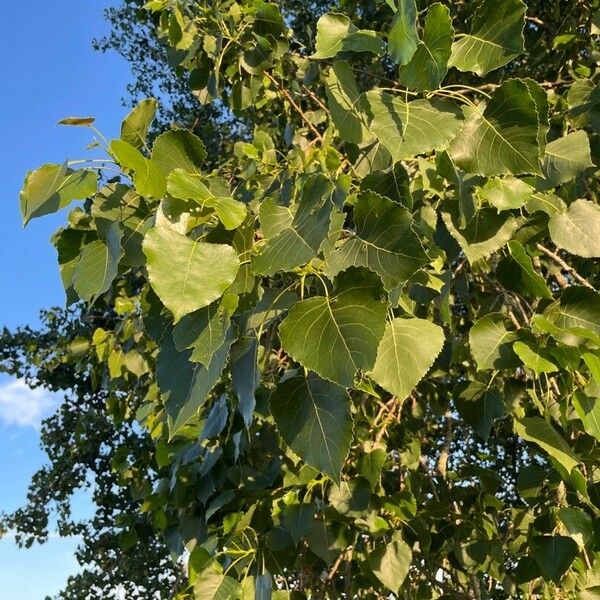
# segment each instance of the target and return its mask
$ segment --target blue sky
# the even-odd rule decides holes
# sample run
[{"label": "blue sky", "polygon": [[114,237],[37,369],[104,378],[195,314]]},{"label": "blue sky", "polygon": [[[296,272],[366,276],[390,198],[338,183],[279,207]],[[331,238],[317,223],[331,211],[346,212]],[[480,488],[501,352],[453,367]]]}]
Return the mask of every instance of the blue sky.
[{"label": "blue sky", "polygon": [[[90,139],[88,130],[56,126],[57,120],[70,115],[94,115],[97,126],[108,136],[116,136],[125,110],[120,103],[131,74],[128,66],[118,55],[94,53],[90,41],[108,31],[108,27],[102,16],[102,9],[112,3],[108,0],[55,0],[51,2],[3,2],[0,30],[0,71],[2,75],[2,91],[0,95],[0,234],[0,327],[38,322],[39,309],[53,305],[62,305],[64,299],[57,268],[55,252],[49,242],[50,235],[65,219],[64,213],[33,221],[23,230],[18,209],[18,194],[25,172],[46,162],[56,162],[87,156],[85,148]],[[45,460],[38,443],[39,420],[51,412],[59,399],[44,392],[31,393],[19,383],[0,375],[0,510],[11,510],[24,502],[29,477]],[[9,536],[0,541],[0,600],[42,600],[46,594],[56,593],[77,566],[72,553],[78,540],[52,538],[45,546],[19,551]],[[78,498],[79,509],[85,512],[88,507],[86,498]]]}]

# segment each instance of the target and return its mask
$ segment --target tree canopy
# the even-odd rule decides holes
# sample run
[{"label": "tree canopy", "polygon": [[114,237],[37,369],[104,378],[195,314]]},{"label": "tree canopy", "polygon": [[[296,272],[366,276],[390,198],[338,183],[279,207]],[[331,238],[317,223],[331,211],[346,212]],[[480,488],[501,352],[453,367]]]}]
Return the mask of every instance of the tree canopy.
[{"label": "tree canopy", "polygon": [[[107,141],[87,118],[67,117],[63,125],[89,127],[104,156],[43,166],[27,174],[20,199],[24,223],[80,201],[53,239],[68,303],[81,303],[86,324],[65,348],[61,363],[83,378],[108,415],[131,430],[109,468],[134,491],[137,511],[123,525],[125,543],[145,543],[137,528],[151,526],[182,568],[159,597],[208,599],[315,598],[594,598],[600,594],[600,445],[600,208],[597,201],[599,1],[569,3],[513,0],[344,2],[321,9],[310,3],[223,0],[215,3],[151,0],[141,9],[166,50],[174,75],[186,84],[212,120],[191,131],[176,125],[149,137],[158,102],[144,98],[124,119],[119,139]],[[214,109],[227,120],[227,134],[217,148],[203,132],[219,130]]]}]

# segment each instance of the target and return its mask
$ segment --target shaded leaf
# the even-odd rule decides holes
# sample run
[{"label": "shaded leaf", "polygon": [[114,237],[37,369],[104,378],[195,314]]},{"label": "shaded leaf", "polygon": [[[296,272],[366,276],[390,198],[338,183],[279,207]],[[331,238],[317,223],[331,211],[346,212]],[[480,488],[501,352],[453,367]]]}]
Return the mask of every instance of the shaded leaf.
[{"label": "shaded leaf", "polygon": [[323,241],[327,236],[329,230],[331,215],[334,206],[331,197],[334,186],[328,178],[321,174],[317,174],[307,177],[301,189],[301,195],[296,212],[290,224],[273,237],[269,238],[259,254],[252,257],[252,265],[255,272],[265,275],[272,275],[281,270],[288,270],[303,265],[316,256]]},{"label": "shaded leaf", "polygon": [[339,483],[341,470],[349,450],[352,439],[352,419],[350,409],[350,399],[345,390],[337,385],[321,379],[311,372],[307,377],[293,377],[279,384],[271,396],[270,407],[277,426],[284,440],[303,461],[326,474]]},{"label": "shaded leaf", "polygon": [[524,48],[523,30],[525,23],[525,17],[526,5],[520,0],[484,0],[478,7],[473,18],[470,34],[460,37],[453,45],[449,66],[454,66],[462,71],[472,71],[481,76],[504,65],[522,53]]},{"label": "shaded leaf", "polygon": [[394,61],[400,65],[406,65],[411,59],[416,52],[419,39],[417,28],[417,8],[415,0],[397,0],[397,6],[388,35],[388,51]]},{"label": "shaded leaf", "polygon": [[234,338],[233,330],[229,328],[227,338],[218,350],[213,355],[207,366],[189,361],[191,351],[187,350],[183,352],[178,351],[173,339],[171,328],[167,327],[161,339],[157,361],[156,374],[158,386],[170,420],[169,427],[170,438],[174,437],[193,419],[197,417],[199,409],[204,405],[207,395],[219,380],[229,354],[229,350]]},{"label": "shaded leaf", "polygon": [[451,54],[451,48],[454,36],[454,30],[452,24],[452,19],[448,8],[440,3],[434,3],[429,7],[425,21],[423,36],[423,40],[419,42],[413,55],[409,62],[399,69],[399,82],[409,88],[419,90],[432,90],[439,87],[446,75],[448,69],[447,64]]},{"label": "shaded leaf", "polygon": [[558,585],[562,577],[578,554],[578,548],[576,542],[569,537],[557,535],[552,536],[548,535],[534,537],[531,541],[532,554],[540,568],[545,579],[551,580]]},{"label": "shaded leaf", "polygon": [[497,266],[496,273],[498,279],[503,286],[508,289],[524,295],[542,298],[552,298],[552,294],[547,286],[544,278],[534,268],[532,260],[520,243],[511,239],[508,243],[509,256],[504,257]]},{"label": "shaded leaf", "polygon": [[504,415],[505,411],[503,399],[499,389],[476,381],[471,381],[460,393],[455,400],[459,412],[463,420],[472,427],[483,440],[487,441],[491,431],[493,423],[496,419]]},{"label": "shaded leaf", "polygon": [[368,136],[364,115],[361,109],[361,97],[350,65],[344,61],[338,61],[333,64],[326,80],[328,101],[332,120],[339,132],[340,136],[344,141],[359,144]]},{"label": "shaded leaf", "polygon": [[521,80],[511,79],[498,86],[482,113],[479,108],[471,110],[466,123],[452,143],[450,150],[453,159],[459,167],[468,173],[490,176],[494,175],[513,174],[540,173],[540,149],[538,141],[538,114],[535,101],[529,91],[527,83]]},{"label": "shaded leaf", "polygon": [[506,329],[503,315],[499,313],[490,313],[476,321],[469,332],[469,343],[473,356],[477,363],[478,370],[493,369],[499,370],[509,368],[513,368],[519,365],[519,361],[512,348],[512,343],[516,340],[517,334]]},{"label": "shaded leaf", "polygon": [[119,222],[114,222],[109,229],[105,240],[96,240],[84,246],[79,260],[76,264],[73,273],[73,286],[79,297],[88,302],[92,301],[104,292],[108,291],[118,271],[119,262],[123,254],[121,245],[122,231]]},{"label": "shaded leaf", "polygon": [[429,261],[417,234],[413,228],[414,224],[410,212],[404,207],[373,192],[362,192],[354,207],[354,221],[356,225],[356,233],[342,242],[340,246],[327,257],[325,273],[331,277],[351,266],[365,266],[376,272],[381,278],[386,289],[390,290],[406,280],[423,265]]},{"label": "shaded leaf", "polygon": [[318,296],[296,303],[282,322],[279,329],[282,346],[291,357],[308,369],[313,370],[323,377],[346,387],[351,386],[358,370],[369,371],[374,365],[378,346],[384,332],[387,303],[381,299],[382,287],[378,276],[366,269],[352,267],[336,276],[336,291],[328,296]]}]

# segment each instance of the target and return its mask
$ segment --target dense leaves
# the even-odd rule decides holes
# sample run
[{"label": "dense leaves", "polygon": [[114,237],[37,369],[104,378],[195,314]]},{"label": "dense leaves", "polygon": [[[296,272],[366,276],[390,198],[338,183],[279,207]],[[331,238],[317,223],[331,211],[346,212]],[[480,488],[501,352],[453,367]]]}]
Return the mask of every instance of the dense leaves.
[{"label": "dense leaves", "polygon": [[583,598],[595,593],[600,547],[597,542],[600,373],[599,218],[597,183],[597,7],[512,0],[454,3],[404,1],[343,4],[290,29],[297,15],[288,5],[252,0],[192,5],[152,0],[145,7],[180,74],[186,74],[199,101],[235,115],[249,126],[216,159],[195,134],[176,127],[149,141],[155,101],[143,101],[124,121],[120,137],[103,148],[123,172],[110,183],[90,167],[47,165],[27,175],[22,196],[24,222],[88,197],[54,239],[69,300],[120,318],[82,336],[82,358],[70,357],[82,369],[92,353],[95,386],[119,398],[138,377],[136,421],[156,445],[151,459],[167,474],[156,487],[139,492],[159,534],[188,567],[171,592],[171,598],[368,598],[393,594],[401,598]]}]

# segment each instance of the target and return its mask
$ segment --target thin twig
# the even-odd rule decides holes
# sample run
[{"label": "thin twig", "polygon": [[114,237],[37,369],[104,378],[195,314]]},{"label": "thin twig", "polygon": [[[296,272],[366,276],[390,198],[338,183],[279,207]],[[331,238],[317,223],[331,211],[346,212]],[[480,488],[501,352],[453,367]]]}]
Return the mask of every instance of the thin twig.
[{"label": "thin twig", "polygon": [[294,100],[291,96],[288,91],[281,87],[274,77],[269,73],[265,70],[264,74],[273,84],[279,92],[290,104],[298,113],[309,128],[318,139],[323,143],[323,138],[321,134],[318,130],[310,121],[302,109]]},{"label": "thin twig", "polygon": [[595,291],[595,288],[584,278],[571,266],[567,263],[557,254],[539,243],[536,244],[537,249],[543,252],[552,259],[566,271],[575,279],[583,285]]}]

